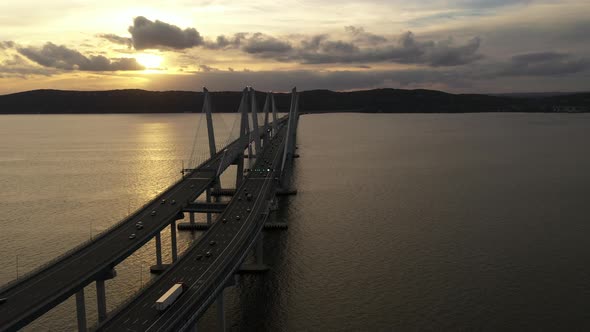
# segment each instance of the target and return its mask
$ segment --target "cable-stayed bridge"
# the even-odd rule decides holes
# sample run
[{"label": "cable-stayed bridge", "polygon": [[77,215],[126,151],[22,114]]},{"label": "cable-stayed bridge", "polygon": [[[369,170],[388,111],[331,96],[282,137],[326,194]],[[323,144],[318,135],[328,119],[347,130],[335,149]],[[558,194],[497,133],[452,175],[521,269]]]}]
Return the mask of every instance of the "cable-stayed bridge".
[{"label": "cable-stayed bridge", "polygon": [[[239,272],[247,254],[254,249],[257,264],[247,267],[251,271],[261,271],[265,269],[262,259],[262,232],[270,209],[276,205],[276,194],[286,192],[286,175],[296,154],[295,143],[298,115],[298,93],[293,89],[288,115],[279,118],[272,94],[267,94],[263,112],[259,114],[254,89],[245,88],[238,110],[240,117],[239,136],[220,149],[216,148],[210,96],[206,88],[203,109],[207,125],[208,143],[208,158],[195,167],[183,168],[183,178],[134,213],[93,239],[24,276],[0,288],[0,331],[15,331],[25,326],[71,296],[75,296],[79,331],[87,331],[84,288],[95,282],[99,323],[95,329],[109,331],[172,331],[194,329],[199,318],[213,301],[218,300],[223,309],[223,289],[233,283],[234,274]],[[156,243],[156,263],[151,272],[162,273],[154,282],[112,313],[107,313],[106,306],[105,280],[116,277],[116,266],[153,238]],[[206,233],[188,248],[180,258],[177,253],[176,228],[183,229],[208,229]],[[177,301],[163,312],[155,309],[155,301],[179,281],[183,283],[186,289]],[[162,264],[161,230],[171,226],[171,250],[173,263],[169,266]],[[237,165],[236,189],[221,189],[219,178],[230,165]],[[195,223],[194,213],[207,213],[207,223]],[[219,310],[220,329],[224,329],[224,311]],[[177,221],[184,218],[185,213],[189,214],[190,222],[177,225]],[[220,202],[217,198],[223,195],[232,196],[230,202]],[[211,213],[220,213],[214,223]],[[205,195],[206,201],[196,201],[201,195]],[[243,167],[247,157],[249,169]],[[281,223],[266,227],[282,227]]]}]

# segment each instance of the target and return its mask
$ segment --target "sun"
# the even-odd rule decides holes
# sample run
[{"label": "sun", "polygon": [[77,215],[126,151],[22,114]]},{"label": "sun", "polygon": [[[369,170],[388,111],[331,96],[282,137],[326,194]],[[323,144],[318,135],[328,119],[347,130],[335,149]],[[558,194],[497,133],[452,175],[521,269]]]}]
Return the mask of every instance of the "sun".
[{"label": "sun", "polygon": [[153,54],[142,53],[142,54],[135,55],[135,57],[138,63],[139,63],[148,69],[158,69],[163,61],[163,57]]}]

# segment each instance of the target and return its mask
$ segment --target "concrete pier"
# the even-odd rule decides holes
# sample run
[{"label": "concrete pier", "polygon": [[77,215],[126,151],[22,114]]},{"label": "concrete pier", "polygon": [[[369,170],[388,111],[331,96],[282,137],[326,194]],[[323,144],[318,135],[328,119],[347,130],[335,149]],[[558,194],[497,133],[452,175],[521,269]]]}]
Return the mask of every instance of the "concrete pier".
[{"label": "concrete pier", "polygon": [[224,289],[222,289],[216,300],[217,304],[217,309],[218,327],[218,331],[225,332],[226,330],[225,312],[224,303]]},{"label": "concrete pier", "polygon": [[174,262],[176,261],[178,257],[177,250],[177,245],[176,226],[176,220],[173,220],[170,225],[171,231],[171,247],[172,261]]},{"label": "concrete pier", "polygon": [[83,288],[77,292],[76,295],[76,299],[77,319],[78,331],[81,332],[86,332],[87,330],[86,312],[85,305],[85,301],[84,290]]},{"label": "concrete pier", "polygon": [[155,237],[156,247],[156,265],[151,266],[150,268],[150,272],[153,273],[158,274],[163,272],[169,265],[170,264],[163,264],[162,261],[162,257],[161,238],[161,234],[162,233],[158,232]]}]

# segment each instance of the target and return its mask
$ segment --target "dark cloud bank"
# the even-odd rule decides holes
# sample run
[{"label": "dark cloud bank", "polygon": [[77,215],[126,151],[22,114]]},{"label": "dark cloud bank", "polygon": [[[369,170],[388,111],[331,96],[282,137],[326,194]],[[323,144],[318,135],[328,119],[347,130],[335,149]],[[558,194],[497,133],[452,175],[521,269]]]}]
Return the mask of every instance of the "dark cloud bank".
[{"label": "dark cloud bank", "polygon": [[35,47],[16,47],[18,52],[30,60],[45,67],[67,70],[96,71],[116,71],[139,70],[146,69],[141,65],[133,58],[126,58],[110,59],[100,55],[96,56],[94,55],[86,56],[77,51],[62,45],[57,45],[50,42],[39,48]]},{"label": "dark cloud bank", "polygon": [[134,18],[133,26],[130,26],[128,30],[132,36],[131,41],[134,48],[138,50],[159,48],[184,49],[200,45],[203,43],[203,39],[195,28],[188,28],[183,30],[176,26],[157,20],[154,22],[142,16]]},{"label": "dark cloud bank", "polygon": [[260,33],[237,33],[231,36],[220,35],[211,40],[205,40],[195,28],[181,28],[158,20],[152,21],[142,16],[134,18],[133,25],[129,27],[130,38],[105,33],[99,36],[114,43],[133,46],[136,50],[152,49],[181,50],[199,46],[207,49],[222,50],[235,49],[257,57],[286,62],[296,62],[308,64],[363,64],[369,62],[392,62],[408,64],[423,64],[433,66],[456,66],[471,63],[482,58],[478,52],[481,42],[480,38],[475,37],[463,44],[455,43],[451,38],[438,41],[420,41],[409,31],[395,38],[366,32],[362,27],[348,26],[344,28],[348,36],[346,40],[335,39],[325,34],[311,36],[289,37],[278,37]]},{"label": "dark cloud bank", "polygon": [[441,66],[456,66],[471,63],[481,59],[482,55],[477,53],[481,43],[480,38],[476,37],[461,45],[457,45],[452,39],[437,41],[418,41],[412,32],[407,32],[399,36],[396,40],[388,41],[386,37],[365,33],[364,30],[352,27],[347,27],[347,31],[352,31],[353,40],[335,40],[326,35],[318,35],[292,40],[282,40],[275,37],[259,33],[249,34],[239,33],[232,37],[220,36],[213,42],[206,42],[204,46],[211,49],[238,49],[251,55],[286,62],[297,62],[307,64],[359,64],[385,62],[391,62],[407,64],[423,64],[436,67]]},{"label": "dark cloud bank", "polygon": [[552,52],[540,52],[538,53],[532,53],[517,55],[512,57],[510,62],[502,67],[497,72],[499,76],[555,76],[571,74],[584,71],[590,68],[590,61],[587,59],[573,57],[573,54]]}]

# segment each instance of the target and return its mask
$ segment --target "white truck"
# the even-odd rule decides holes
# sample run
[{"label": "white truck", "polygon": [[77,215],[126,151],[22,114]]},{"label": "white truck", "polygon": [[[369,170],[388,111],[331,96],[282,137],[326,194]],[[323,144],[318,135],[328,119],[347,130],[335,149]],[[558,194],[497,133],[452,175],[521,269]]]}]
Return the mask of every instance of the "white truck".
[{"label": "white truck", "polygon": [[182,293],[186,289],[186,285],[181,282],[174,285],[159,298],[156,302],[155,308],[159,311],[163,311],[176,301],[176,300]]}]

